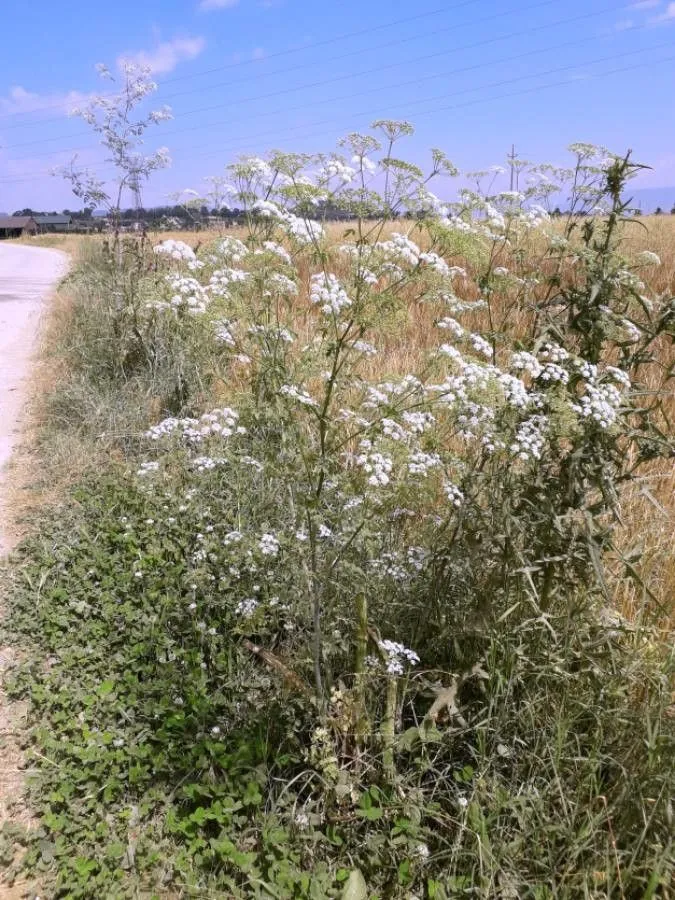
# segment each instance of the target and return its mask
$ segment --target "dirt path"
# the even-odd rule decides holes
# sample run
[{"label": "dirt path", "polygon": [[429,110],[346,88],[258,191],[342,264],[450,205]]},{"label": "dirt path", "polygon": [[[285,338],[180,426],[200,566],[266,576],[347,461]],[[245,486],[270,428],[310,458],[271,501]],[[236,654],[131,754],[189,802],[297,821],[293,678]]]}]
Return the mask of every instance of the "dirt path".
[{"label": "dirt path", "polygon": [[9,478],[6,468],[19,434],[21,416],[29,374],[31,359],[35,346],[40,313],[45,299],[67,270],[68,256],[58,251],[15,244],[0,244],[0,558],[10,547],[10,537],[6,529],[6,511],[3,501]]},{"label": "dirt path", "polygon": [[[6,468],[21,432],[21,419],[29,383],[31,363],[36,345],[40,316],[45,300],[67,270],[69,257],[57,251],[15,244],[0,244],[0,560],[11,547],[13,538],[6,502],[12,475]],[[22,802],[23,786],[22,756],[19,744],[19,735],[26,711],[24,703],[8,703],[3,687],[4,672],[16,661],[13,648],[0,645],[0,826],[6,821],[28,824],[31,816]],[[0,870],[0,900],[7,900],[36,895],[27,883],[5,885]]]}]

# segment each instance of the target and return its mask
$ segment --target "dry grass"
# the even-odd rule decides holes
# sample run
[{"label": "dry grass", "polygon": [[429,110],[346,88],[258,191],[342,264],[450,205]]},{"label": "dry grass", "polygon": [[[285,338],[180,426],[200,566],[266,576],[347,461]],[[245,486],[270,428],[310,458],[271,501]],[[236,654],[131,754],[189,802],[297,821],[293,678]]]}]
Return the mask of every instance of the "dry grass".
[{"label": "dry grass", "polygon": [[[675,502],[675,468],[670,460],[646,466],[639,480],[631,489],[624,500],[618,538],[620,549],[628,556],[634,551],[642,553],[636,565],[637,572],[649,587],[661,607],[664,626],[675,624]],[[661,260],[661,265],[646,270],[645,279],[653,291],[669,296],[675,296],[675,216],[651,216],[641,220],[630,228],[626,241],[627,250],[632,254],[647,249],[657,252]],[[635,580],[624,578],[617,583],[617,604],[623,613],[633,619],[654,602]],[[671,387],[665,402],[665,412],[671,424],[675,419],[675,393]],[[654,366],[646,377],[646,387],[654,391],[659,385],[659,371]],[[672,364],[672,344],[668,345],[664,342],[661,363],[667,365]]]},{"label": "dry grass", "polygon": [[11,241],[14,243],[30,246],[57,249],[74,256],[78,253],[80,248],[84,242],[91,241],[101,240],[100,236],[95,236],[72,234],[46,234],[33,237],[22,237]]}]

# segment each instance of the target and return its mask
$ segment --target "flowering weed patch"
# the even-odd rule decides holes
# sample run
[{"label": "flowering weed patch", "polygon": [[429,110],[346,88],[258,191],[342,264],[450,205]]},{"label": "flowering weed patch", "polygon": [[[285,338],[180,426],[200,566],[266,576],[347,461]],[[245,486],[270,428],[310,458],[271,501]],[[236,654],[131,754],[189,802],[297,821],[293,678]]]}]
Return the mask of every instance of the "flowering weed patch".
[{"label": "flowering weed patch", "polygon": [[[13,581],[14,629],[37,643],[37,653],[15,683],[31,697],[41,831],[30,841],[24,864],[50,874],[57,896],[134,896],[140,891],[240,897],[519,897],[544,898],[667,896],[670,873],[672,723],[666,718],[668,659],[649,614],[630,624],[615,612],[606,560],[623,559],[627,579],[639,576],[613,540],[623,493],[646,463],[673,455],[663,397],[673,374],[661,351],[672,344],[673,298],[650,290],[643,276],[653,257],[622,258],[623,187],[635,169],[629,160],[579,144],[569,171],[532,166],[526,191],[491,193],[489,172],[455,204],[442,203],[429,189],[430,180],[457,175],[443,154],[434,151],[429,176],[392,153],[408,124],[380,121],[373,135],[348,135],[346,156],[246,158],[230,168],[232,192],[247,221],[245,233],[192,247],[178,241],[121,244],[88,263],[82,282],[101,286],[96,308],[78,320],[84,344],[70,360],[90,396],[124,395],[114,429],[97,419],[77,423],[84,432],[104,431],[118,459],[83,481],[74,497],[24,549]],[[569,189],[574,213],[562,228],[545,212],[548,196]],[[340,209],[350,219],[336,229],[320,219],[322,208]]]}]

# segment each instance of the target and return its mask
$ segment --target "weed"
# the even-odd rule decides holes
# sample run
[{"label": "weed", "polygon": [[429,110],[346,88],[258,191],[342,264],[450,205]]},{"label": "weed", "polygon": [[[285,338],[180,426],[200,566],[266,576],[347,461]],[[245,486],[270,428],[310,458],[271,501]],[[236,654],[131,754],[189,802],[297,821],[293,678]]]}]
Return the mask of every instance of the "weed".
[{"label": "weed", "polygon": [[[667,714],[672,661],[652,608],[629,622],[613,606],[624,579],[649,590],[616,538],[622,500],[645,468],[673,458],[666,393],[671,383],[672,299],[646,286],[642,271],[656,260],[623,258],[624,185],[635,169],[630,160],[578,145],[570,171],[555,176],[571,190],[576,214],[553,228],[543,207],[552,186],[543,179],[523,194],[470,191],[451,209],[428,191],[428,179],[456,173],[444,155],[434,152],[429,178],[392,153],[408,124],[380,122],[385,151],[372,135],[349,135],[347,157],[246,159],[231,167],[233,190],[247,222],[245,233],[193,247],[170,238],[150,250],[145,240],[95,247],[76,275],[58,343],[66,370],[45,408],[47,442],[64,433],[116,453],[103,466],[102,453],[24,547],[11,572],[12,629],[31,650],[13,689],[29,696],[37,775],[31,791],[41,829],[26,837],[25,866],[50,877],[56,897],[133,896],[146,892],[229,897],[500,897],[547,898],[668,896],[672,865],[672,718]],[[320,210],[338,207],[352,217],[331,241]]]}]

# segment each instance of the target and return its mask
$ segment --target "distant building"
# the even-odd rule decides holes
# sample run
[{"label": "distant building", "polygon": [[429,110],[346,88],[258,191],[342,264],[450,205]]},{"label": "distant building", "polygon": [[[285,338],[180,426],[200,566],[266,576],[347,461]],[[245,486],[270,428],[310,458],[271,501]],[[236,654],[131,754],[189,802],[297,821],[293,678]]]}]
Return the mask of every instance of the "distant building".
[{"label": "distant building", "polygon": [[48,233],[69,231],[72,224],[72,217],[69,215],[46,215],[42,216],[35,216],[34,219],[38,226],[40,233]]},{"label": "distant building", "polygon": [[35,235],[39,232],[39,227],[35,219],[30,216],[4,216],[0,218],[0,239],[16,238],[18,237]]}]

